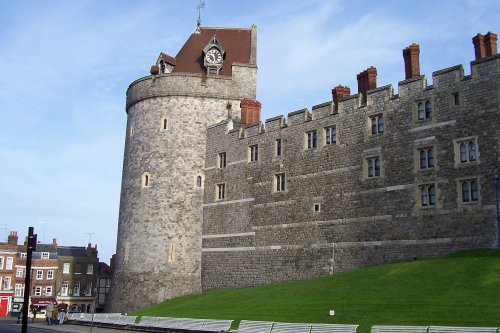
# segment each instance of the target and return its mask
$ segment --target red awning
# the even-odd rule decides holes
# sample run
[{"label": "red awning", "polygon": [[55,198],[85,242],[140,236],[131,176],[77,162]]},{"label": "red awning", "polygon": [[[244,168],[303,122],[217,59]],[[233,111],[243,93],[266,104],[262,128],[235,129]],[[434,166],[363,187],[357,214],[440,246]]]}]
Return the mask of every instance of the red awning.
[{"label": "red awning", "polygon": [[56,298],[54,297],[32,297],[31,300],[31,304],[35,306],[45,306],[50,303],[54,303],[56,302]]}]

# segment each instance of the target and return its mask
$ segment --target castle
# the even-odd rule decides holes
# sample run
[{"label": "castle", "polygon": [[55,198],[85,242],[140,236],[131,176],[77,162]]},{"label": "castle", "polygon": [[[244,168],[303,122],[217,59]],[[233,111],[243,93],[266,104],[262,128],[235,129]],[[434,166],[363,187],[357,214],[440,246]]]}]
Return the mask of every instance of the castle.
[{"label": "castle", "polygon": [[392,85],[377,87],[377,68],[371,67],[358,74],[358,94],[351,94],[349,87],[339,85],[332,90],[332,100],[303,110],[260,121],[260,103],[256,101],[257,45],[256,26],[246,29],[198,27],[175,57],[161,53],[149,76],[134,81],[128,88],[126,105],[127,123],[115,269],[107,311],[129,311],[181,295],[215,289],[268,284],[333,274],[364,266],[443,255],[458,250],[499,246],[494,177],[500,170],[500,118],[499,99],[500,57],[496,51],[496,34],[477,35],[473,39],[477,59],[471,62],[471,75],[465,76],[461,65],[434,72],[431,86],[419,72],[419,45],[413,44],[404,49],[405,79],[398,84],[398,94],[394,94]]}]

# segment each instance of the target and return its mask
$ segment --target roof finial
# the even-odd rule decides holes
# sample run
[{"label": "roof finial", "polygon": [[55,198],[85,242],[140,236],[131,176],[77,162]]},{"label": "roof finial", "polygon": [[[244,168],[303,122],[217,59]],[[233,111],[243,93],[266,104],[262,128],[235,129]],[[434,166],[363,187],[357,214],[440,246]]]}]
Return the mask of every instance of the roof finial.
[{"label": "roof finial", "polygon": [[196,32],[198,33],[200,32],[201,20],[201,8],[202,10],[205,6],[205,2],[201,0],[200,0],[198,5],[197,6],[198,11],[199,13],[197,21],[197,25]]}]

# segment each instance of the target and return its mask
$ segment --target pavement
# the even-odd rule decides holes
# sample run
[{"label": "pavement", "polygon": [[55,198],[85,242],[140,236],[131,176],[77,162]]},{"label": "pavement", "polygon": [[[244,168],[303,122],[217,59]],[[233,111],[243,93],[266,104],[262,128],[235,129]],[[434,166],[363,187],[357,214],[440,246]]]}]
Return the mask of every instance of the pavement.
[{"label": "pavement", "polygon": [[80,333],[90,333],[88,332],[97,333],[112,333],[129,332],[133,332],[133,330],[121,329],[114,329],[98,327],[94,326],[92,327],[85,325],[80,325],[70,324],[66,323],[62,325],[47,325],[44,321],[40,320],[40,321],[37,320],[33,323],[29,322],[27,327],[31,327],[35,328],[55,332]]}]

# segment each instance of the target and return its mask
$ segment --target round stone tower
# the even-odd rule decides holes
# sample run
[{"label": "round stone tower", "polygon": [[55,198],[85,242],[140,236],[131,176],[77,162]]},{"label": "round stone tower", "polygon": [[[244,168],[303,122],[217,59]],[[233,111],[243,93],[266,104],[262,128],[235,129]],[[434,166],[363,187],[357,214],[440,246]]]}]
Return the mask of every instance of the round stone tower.
[{"label": "round stone tower", "polygon": [[106,310],[112,312],[127,312],[182,295],[201,291],[201,259],[202,213],[206,143],[206,130],[208,126],[232,117],[238,117],[242,98],[256,99],[256,26],[250,29],[218,28],[199,27],[189,38],[175,58],[162,53],[151,69],[151,75],[134,81],[128,88],[126,105],[127,121],[115,266],[111,289]]}]

